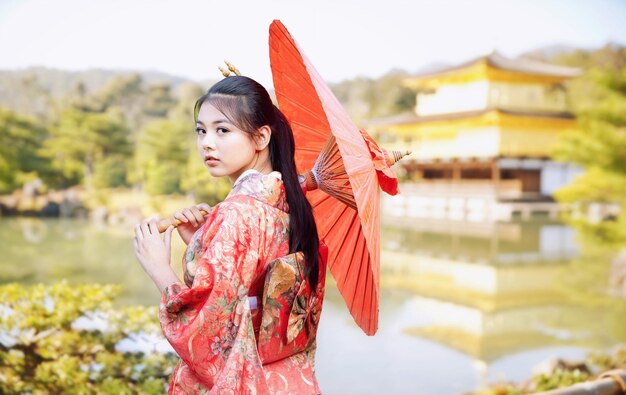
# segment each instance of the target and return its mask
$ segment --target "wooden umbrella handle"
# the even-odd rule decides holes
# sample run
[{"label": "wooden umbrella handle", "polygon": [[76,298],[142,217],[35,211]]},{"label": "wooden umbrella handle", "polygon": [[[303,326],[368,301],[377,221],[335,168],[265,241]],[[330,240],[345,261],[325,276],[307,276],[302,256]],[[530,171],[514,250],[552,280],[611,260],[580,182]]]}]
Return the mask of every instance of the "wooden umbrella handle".
[{"label": "wooden umbrella handle", "polygon": [[[164,232],[169,226],[177,227],[179,225],[184,222],[182,222],[172,216],[168,218],[162,219],[157,223],[158,229],[160,233]],[[202,215],[204,215],[208,214],[208,211],[201,209],[200,211]]]}]

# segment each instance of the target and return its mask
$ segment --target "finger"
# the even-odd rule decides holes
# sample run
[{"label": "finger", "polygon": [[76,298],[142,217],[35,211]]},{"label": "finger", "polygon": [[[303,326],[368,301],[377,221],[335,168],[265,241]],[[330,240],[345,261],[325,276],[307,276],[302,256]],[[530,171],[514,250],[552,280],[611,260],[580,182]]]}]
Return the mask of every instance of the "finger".
[{"label": "finger", "polygon": [[200,210],[204,210],[207,214],[204,215],[208,215],[211,211],[211,206],[210,206],[206,203],[201,203],[195,206]]},{"label": "finger", "polygon": [[200,211],[197,207],[193,207],[192,206],[191,211],[195,218],[198,224],[205,222],[204,221],[204,217]]},{"label": "finger", "polygon": [[173,217],[181,222],[186,223],[190,222],[189,221],[183,214],[179,212],[175,212],[173,216]]},{"label": "finger", "polygon": [[137,238],[133,238],[133,247],[136,255],[138,256],[142,253],[143,247],[144,245],[143,240],[138,240]]},{"label": "finger", "polygon": [[141,229],[142,233],[143,233],[144,237],[149,235],[150,233],[149,227],[147,221],[145,221],[140,224]]},{"label": "finger", "polygon": [[169,252],[171,247],[171,237],[172,231],[174,228],[173,226],[169,226],[166,230],[165,232],[165,236],[164,237],[166,250]]},{"label": "finger", "polygon": [[135,227],[135,239],[136,237],[137,241],[141,241],[143,238],[143,233],[141,229],[141,225],[140,224],[136,224]]},{"label": "finger", "polygon": [[139,259],[141,254],[140,255],[139,247],[139,243],[137,239],[135,238],[133,238],[133,243],[134,253],[137,259]]},{"label": "finger", "polygon": [[183,213],[193,226],[196,227],[198,226],[197,220],[189,208],[185,208],[183,211]]},{"label": "finger", "polygon": [[154,219],[150,221],[148,225],[151,233],[154,234],[158,235],[159,233],[157,221],[158,220]]}]

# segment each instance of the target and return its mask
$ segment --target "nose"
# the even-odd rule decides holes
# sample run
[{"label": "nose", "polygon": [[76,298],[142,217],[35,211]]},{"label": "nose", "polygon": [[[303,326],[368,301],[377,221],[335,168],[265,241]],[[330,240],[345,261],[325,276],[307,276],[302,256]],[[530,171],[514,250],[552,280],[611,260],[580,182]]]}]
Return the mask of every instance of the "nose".
[{"label": "nose", "polygon": [[206,151],[213,150],[215,150],[215,140],[211,133],[206,133],[201,137],[200,142],[199,140],[202,149]]}]

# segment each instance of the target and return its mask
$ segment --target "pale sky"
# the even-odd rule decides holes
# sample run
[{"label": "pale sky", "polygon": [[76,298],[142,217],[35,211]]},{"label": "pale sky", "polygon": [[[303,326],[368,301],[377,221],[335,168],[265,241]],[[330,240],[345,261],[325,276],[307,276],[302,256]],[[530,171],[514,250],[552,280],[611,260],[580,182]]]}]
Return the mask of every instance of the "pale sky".
[{"label": "pale sky", "polygon": [[589,48],[598,47],[610,41],[626,44],[626,0],[462,0],[458,1],[382,0],[229,0],[0,0],[0,69],[13,69],[31,66],[44,66],[72,70],[92,68],[145,70],[156,70],[200,81],[221,78],[217,68],[224,58],[232,62],[245,74],[271,88],[268,48],[268,29],[272,19],[280,19],[290,31],[323,77],[331,83],[358,76],[378,77],[396,67],[412,72],[431,63],[460,63],[495,49],[509,57],[546,45],[563,44]]}]

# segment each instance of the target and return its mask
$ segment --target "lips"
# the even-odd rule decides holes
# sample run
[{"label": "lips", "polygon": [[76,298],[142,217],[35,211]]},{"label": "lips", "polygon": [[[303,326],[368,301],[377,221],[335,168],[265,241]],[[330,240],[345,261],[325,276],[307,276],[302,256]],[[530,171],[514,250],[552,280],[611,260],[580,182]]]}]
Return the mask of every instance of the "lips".
[{"label": "lips", "polygon": [[215,157],[210,155],[205,155],[204,157],[204,161],[217,161],[220,160]]}]

